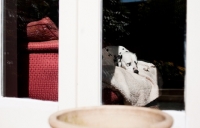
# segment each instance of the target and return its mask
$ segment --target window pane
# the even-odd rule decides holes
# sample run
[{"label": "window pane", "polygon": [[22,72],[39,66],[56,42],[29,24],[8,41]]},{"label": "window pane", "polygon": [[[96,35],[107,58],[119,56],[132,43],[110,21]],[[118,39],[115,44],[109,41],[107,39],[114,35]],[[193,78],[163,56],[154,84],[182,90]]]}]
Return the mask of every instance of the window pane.
[{"label": "window pane", "polygon": [[58,46],[58,0],[4,0],[3,27],[3,91],[3,95],[10,97],[28,97],[36,99],[49,100],[57,100],[58,98]]},{"label": "window pane", "polygon": [[[130,104],[137,106],[157,107],[161,109],[173,109],[184,110],[184,94],[185,62],[186,16],[186,0],[130,0],[103,0],[103,52],[102,50],[103,57],[103,93],[103,104]],[[114,66],[107,66],[112,65]]]}]

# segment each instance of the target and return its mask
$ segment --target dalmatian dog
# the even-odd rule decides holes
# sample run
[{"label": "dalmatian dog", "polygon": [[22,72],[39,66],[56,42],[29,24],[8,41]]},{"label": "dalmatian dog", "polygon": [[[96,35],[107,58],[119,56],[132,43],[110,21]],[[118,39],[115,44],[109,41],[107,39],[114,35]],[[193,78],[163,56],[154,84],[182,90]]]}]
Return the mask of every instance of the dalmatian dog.
[{"label": "dalmatian dog", "polygon": [[138,74],[139,73],[137,65],[138,61],[137,63],[137,58],[136,54],[133,53],[129,51],[129,50],[122,46],[108,46],[102,49],[102,54],[103,58],[102,61],[103,65],[109,65],[118,66],[123,68],[127,70]]}]

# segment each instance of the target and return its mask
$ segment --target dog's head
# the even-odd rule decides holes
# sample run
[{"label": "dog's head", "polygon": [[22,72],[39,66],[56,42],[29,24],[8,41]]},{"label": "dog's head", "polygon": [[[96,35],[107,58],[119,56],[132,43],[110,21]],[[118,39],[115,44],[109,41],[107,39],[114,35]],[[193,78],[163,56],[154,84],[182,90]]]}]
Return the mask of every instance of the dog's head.
[{"label": "dog's head", "polygon": [[130,52],[127,52],[123,53],[120,57],[121,61],[118,62],[118,66],[120,66],[125,69],[127,70],[138,74],[139,73],[137,65],[138,61],[137,63],[137,58],[136,54]]}]

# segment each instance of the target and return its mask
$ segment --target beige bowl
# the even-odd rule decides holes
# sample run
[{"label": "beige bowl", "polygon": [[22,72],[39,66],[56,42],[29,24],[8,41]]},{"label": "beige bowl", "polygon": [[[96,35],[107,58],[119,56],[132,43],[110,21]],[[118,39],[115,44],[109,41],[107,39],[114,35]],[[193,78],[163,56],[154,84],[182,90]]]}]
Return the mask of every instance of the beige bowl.
[{"label": "beige bowl", "polygon": [[92,107],[88,107],[72,109],[67,110],[59,111],[51,115],[49,119],[50,126],[53,128],[171,128],[172,124],[173,124],[173,120],[171,116],[159,110],[152,109],[148,108],[138,107],[127,106],[117,105],[104,105],[102,106]]}]

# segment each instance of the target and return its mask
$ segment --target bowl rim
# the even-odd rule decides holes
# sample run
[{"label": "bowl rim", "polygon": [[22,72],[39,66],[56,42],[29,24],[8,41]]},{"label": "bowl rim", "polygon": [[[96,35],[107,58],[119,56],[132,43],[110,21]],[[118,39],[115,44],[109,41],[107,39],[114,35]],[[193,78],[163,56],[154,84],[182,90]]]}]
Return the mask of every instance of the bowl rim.
[{"label": "bowl rim", "polygon": [[[82,126],[66,123],[62,121],[58,120],[58,116],[59,116],[66,113],[74,111],[88,110],[101,109],[106,109],[104,108],[113,109],[125,109],[134,110],[143,111],[151,113],[160,115],[164,117],[165,118],[164,121],[158,122],[160,123],[153,124],[150,126],[148,127],[151,128],[169,128],[173,125],[173,120],[172,116],[171,116],[165,112],[162,111],[157,109],[147,108],[143,107],[139,107],[123,105],[103,105],[99,106],[91,106],[81,107],[66,109],[60,110],[56,112],[55,112],[49,116],[49,125],[53,128],[62,128],[66,127],[75,128],[83,128],[86,126]],[[164,126],[166,127],[163,127]]]}]

